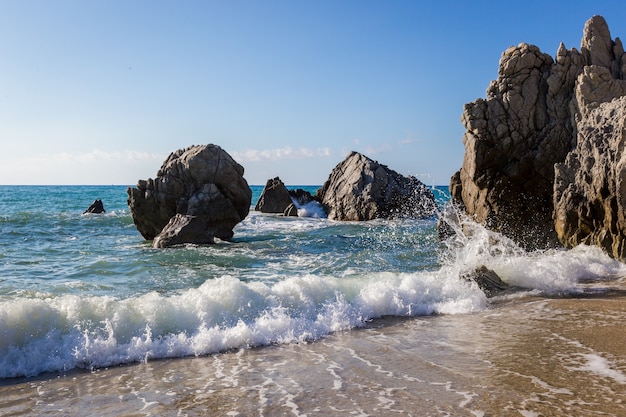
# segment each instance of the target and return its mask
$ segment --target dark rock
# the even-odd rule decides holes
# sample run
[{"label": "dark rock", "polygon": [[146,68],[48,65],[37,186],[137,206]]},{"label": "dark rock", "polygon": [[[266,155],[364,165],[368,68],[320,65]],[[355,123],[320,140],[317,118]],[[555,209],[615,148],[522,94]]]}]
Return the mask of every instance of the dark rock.
[{"label": "dark rock", "polygon": [[212,234],[209,230],[209,226],[202,217],[180,214],[176,214],[167,224],[158,236],[154,239],[153,248],[164,248],[188,243],[201,244],[211,244],[215,243]]},{"label": "dark rock", "polygon": [[283,216],[293,216],[297,217],[298,215],[298,210],[294,203],[291,203],[285,210],[283,214],[285,215]]},{"label": "dark rock", "polygon": [[315,200],[311,193],[307,191],[300,188],[293,190],[288,190],[290,196],[293,202],[294,199],[300,206],[303,206]]},{"label": "dark rock", "polygon": [[481,266],[470,272],[462,274],[462,279],[475,282],[484,293],[489,297],[493,297],[512,290],[512,287],[507,284],[492,270],[485,266]]},{"label": "dark rock", "polygon": [[[173,152],[165,161],[154,179],[140,180],[136,188],[128,188],[128,203],[133,220],[139,231],[147,240],[155,239],[176,214],[198,217],[193,223],[203,221],[206,225],[205,236],[195,238],[191,241],[177,243],[206,243],[216,237],[226,241],[232,238],[234,226],[246,217],[250,208],[252,192],[243,176],[244,168],[234,161],[230,155],[218,146],[213,144],[193,146]],[[170,229],[167,241],[174,240],[169,238]]]},{"label": "dark rock", "polygon": [[268,180],[255,207],[255,211],[260,211],[264,213],[284,213],[292,202],[289,192],[279,177],[277,177]]},{"label": "dark rock", "polygon": [[434,197],[430,189],[414,177],[406,177],[373,160],[357,152],[352,152],[346,158],[334,168],[325,184],[316,192],[315,199],[321,202],[330,219],[344,221],[362,221],[380,218],[405,217],[428,217],[436,214],[437,209]]},{"label": "dark rock", "polygon": [[102,213],[106,212],[105,211],[102,200],[98,199],[96,199],[83,214],[90,213],[98,214]]}]

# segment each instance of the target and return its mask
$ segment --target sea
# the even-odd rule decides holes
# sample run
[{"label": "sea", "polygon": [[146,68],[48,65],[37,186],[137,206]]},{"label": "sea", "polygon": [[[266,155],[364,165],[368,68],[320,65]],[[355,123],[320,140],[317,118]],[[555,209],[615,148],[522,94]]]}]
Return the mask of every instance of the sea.
[{"label": "sea", "polygon": [[[489,231],[454,212],[447,187],[432,187],[443,217],[456,219],[452,226],[466,231],[441,241],[437,231],[437,218],[339,222],[327,220],[316,205],[299,206],[299,218],[253,211],[263,187],[254,185],[251,212],[235,229],[232,241],[155,250],[135,229],[127,204],[126,186],[0,186],[0,416],[612,416],[626,416],[626,266],[593,247],[526,252],[505,237]],[[514,289],[489,298],[466,274],[483,265],[493,270]],[[104,201],[105,214],[83,214],[95,198]],[[319,186],[292,186],[314,193]]]}]

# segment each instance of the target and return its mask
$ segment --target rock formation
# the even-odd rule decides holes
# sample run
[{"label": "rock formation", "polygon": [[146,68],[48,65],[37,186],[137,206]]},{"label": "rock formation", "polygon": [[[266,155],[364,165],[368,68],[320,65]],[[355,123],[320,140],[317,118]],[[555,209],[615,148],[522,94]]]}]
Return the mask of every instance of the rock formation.
[{"label": "rock formation", "polygon": [[429,188],[414,177],[406,177],[373,160],[357,152],[351,152],[346,158],[334,168],[325,184],[316,192],[315,199],[321,202],[330,219],[344,221],[361,221],[379,218],[404,217],[427,217],[435,214],[437,209],[433,195]]},{"label": "rock formation", "polygon": [[[594,16],[585,24],[580,52],[575,49],[568,50],[561,44],[554,59],[535,46],[523,44],[508,49],[502,54],[497,80],[492,82],[487,90],[487,97],[465,105],[462,122],[466,129],[463,140],[466,149],[462,168],[452,177],[450,188],[454,201],[477,221],[512,238],[524,247],[530,249],[595,242],[621,258],[611,247],[623,245],[605,236],[619,217],[619,177],[615,164],[621,160],[622,149],[618,138],[623,116],[610,112],[620,107],[618,102],[609,103],[626,92],[623,86],[626,70],[623,47],[619,38],[612,42],[606,21],[600,16]],[[589,168],[586,173],[577,173],[578,165]],[[611,203],[604,203],[612,192],[615,197]],[[589,176],[597,176],[593,186],[585,185],[593,178]],[[595,172],[602,169],[615,171],[611,174]],[[604,152],[613,145],[613,152]]]},{"label": "rock formation", "polygon": [[289,192],[279,177],[276,177],[268,180],[255,207],[255,211],[260,211],[264,213],[279,213],[293,216],[297,216],[297,212],[290,196]]},{"label": "rock formation", "polygon": [[[128,203],[133,220],[140,233],[148,240],[155,240],[154,245],[159,247],[182,243],[211,243],[215,237],[224,240],[232,239],[234,226],[246,217],[250,209],[252,192],[243,176],[244,170],[230,155],[216,144],[194,146],[171,153],[160,168],[155,179],[139,180],[136,188],[128,188]],[[166,225],[168,226],[164,236],[159,237]],[[190,234],[189,228],[196,230]],[[189,224],[182,228],[184,222]]]},{"label": "rock formation", "polygon": [[90,213],[98,214],[102,213],[106,212],[105,211],[102,200],[98,199],[96,199],[83,214]]}]

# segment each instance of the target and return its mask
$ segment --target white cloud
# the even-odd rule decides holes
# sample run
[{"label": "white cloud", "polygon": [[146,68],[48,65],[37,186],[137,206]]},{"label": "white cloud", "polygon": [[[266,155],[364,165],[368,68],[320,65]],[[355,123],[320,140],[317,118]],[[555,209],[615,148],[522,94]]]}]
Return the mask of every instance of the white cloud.
[{"label": "white cloud", "polygon": [[133,182],[145,172],[151,173],[156,171],[164,159],[164,155],[153,153],[128,150],[111,152],[95,149],[87,152],[59,152],[48,154],[13,155],[9,158],[0,156],[0,183],[7,184],[71,184],[124,183]]},{"label": "white cloud", "polygon": [[388,152],[392,149],[391,145],[387,143],[382,143],[375,147],[371,146],[366,147],[365,153],[367,156],[371,155],[375,155]]},{"label": "white cloud", "polygon": [[[380,142],[380,143],[364,145],[362,148],[365,155],[370,156],[378,155],[388,153],[395,150],[399,147],[415,144],[421,142],[421,140],[411,137],[405,137],[405,138],[392,142]],[[358,146],[357,145],[357,149],[362,147]],[[360,141],[357,143],[360,144]]]},{"label": "white cloud", "polygon": [[69,159],[81,162],[104,161],[132,162],[137,161],[157,161],[162,162],[165,158],[165,156],[157,153],[142,152],[130,150],[111,152],[104,151],[96,149],[89,152],[73,155],[69,155]]},{"label": "white cloud", "polygon": [[251,149],[240,152],[230,152],[231,155],[237,162],[242,163],[255,161],[268,160],[301,159],[321,157],[328,157],[332,155],[330,148],[315,148],[317,149],[303,148],[296,149],[289,147],[261,150]]},{"label": "white cloud", "polygon": [[11,164],[13,168],[24,167],[24,165],[40,165],[51,166],[59,164],[74,163],[88,163],[104,161],[112,162],[156,161],[161,162],[165,159],[164,155],[155,153],[143,152],[128,150],[111,152],[95,149],[88,152],[76,153],[66,152],[68,151],[48,154],[41,154],[29,155],[24,157],[6,161],[4,162]]}]

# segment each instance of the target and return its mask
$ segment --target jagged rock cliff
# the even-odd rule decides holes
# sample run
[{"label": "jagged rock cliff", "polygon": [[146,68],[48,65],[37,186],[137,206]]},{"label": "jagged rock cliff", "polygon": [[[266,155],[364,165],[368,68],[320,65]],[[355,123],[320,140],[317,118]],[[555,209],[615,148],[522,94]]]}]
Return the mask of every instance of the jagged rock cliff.
[{"label": "jagged rock cliff", "polygon": [[[568,50],[561,44],[554,59],[535,46],[523,44],[507,49],[502,55],[497,79],[490,84],[486,98],[465,105],[462,121],[466,129],[463,140],[466,149],[462,167],[451,179],[452,199],[477,221],[512,238],[528,249],[551,247],[561,244],[570,247],[580,243],[597,243],[617,257],[624,257],[614,251],[617,240],[605,238],[619,229],[613,222],[620,216],[618,205],[611,203],[603,210],[596,210],[599,201],[605,201],[608,195],[613,195],[616,202],[619,198],[618,174],[608,174],[621,159],[623,146],[615,133],[623,119],[623,103],[615,99],[624,95],[626,90],[623,86],[626,70],[623,47],[619,39],[612,40],[605,19],[595,15],[585,25],[580,51],[573,49]],[[579,166],[591,166],[604,169],[603,174],[588,172],[598,183],[591,187],[584,185],[589,178],[578,172]],[[594,160],[603,160],[590,165],[589,153],[595,153]],[[592,232],[583,232],[591,225]]]}]

